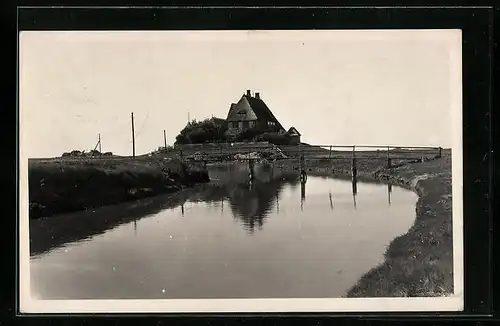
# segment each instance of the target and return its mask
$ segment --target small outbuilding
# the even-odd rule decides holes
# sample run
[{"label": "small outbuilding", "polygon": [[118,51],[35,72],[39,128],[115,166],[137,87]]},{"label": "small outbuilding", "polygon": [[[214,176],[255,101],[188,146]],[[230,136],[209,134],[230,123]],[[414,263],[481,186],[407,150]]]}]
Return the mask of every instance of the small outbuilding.
[{"label": "small outbuilding", "polygon": [[291,127],[288,131],[288,133],[291,138],[291,144],[293,144],[295,145],[300,143],[301,139],[301,135],[295,127]]}]

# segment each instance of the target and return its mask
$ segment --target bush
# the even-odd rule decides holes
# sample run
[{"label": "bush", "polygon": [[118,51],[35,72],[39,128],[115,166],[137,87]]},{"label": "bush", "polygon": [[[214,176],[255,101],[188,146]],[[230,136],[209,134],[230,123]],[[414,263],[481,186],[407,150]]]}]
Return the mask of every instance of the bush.
[{"label": "bush", "polygon": [[176,138],[175,144],[192,144],[214,142],[218,142],[225,141],[224,133],[227,129],[225,124],[225,120],[223,119],[213,117],[202,121],[198,122],[194,120],[188,123]]},{"label": "bush", "polygon": [[234,129],[228,130],[224,119],[216,118],[211,118],[198,122],[194,120],[188,123],[176,138],[175,144],[191,144],[210,143],[233,142],[256,141],[267,141],[276,145],[287,145],[291,143],[291,137],[286,133],[280,133],[274,129],[270,128],[253,127],[242,132]]},{"label": "bush", "polygon": [[281,134],[277,132],[266,132],[261,134],[256,137],[255,141],[267,141],[275,145],[289,145],[291,142],[291,136],[287,133]]}]

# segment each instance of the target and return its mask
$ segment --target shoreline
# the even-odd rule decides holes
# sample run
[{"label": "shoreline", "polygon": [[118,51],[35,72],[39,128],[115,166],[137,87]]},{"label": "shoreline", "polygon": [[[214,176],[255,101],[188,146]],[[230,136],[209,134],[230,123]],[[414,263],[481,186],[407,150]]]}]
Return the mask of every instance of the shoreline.
[{"label": "shoreline", "polygon": [[[345,297],[427,297],[448,295],[453,293],[453,254],[451,200],[451,154],[447,153],[441,157],[417,163],[411,162],[391,168],[385,167],[385,160],[359,160],[357,182],[367,182],[387,183],[413,191],[418,195],[415,211],[416,215],[413,226],[404,234],[397,237],[390,242],[384,255],[384,261],[367,272],[347,293]],[[133,169],[134,173],[141,175],[154,173],[155,178],[136,178],[136,182],[142,183],[147,180],[156,184],[160,181],[161,187],[138,198],[136,194],[129,199],[94,207],[95,208],[128,202],[133,202],[137,199],[149,197],[155,198],[162,195],[173,196],[184,193],[181,189],[191,189],[181,184],[187,182],[193,185],[206,183],[208,176],[201,173],[189,174],[186,165],[179,162],[160,162],[153,163],[152,170],[137,171]],[[350,159],[316,163],[306,163],[308,174],[343,179],[350,179]],[[122,172],[131,170],[130,165],[115,162],[111,165],[120,165],[118,173],[106,173],[106,177],[112,174],[120,181],[129,174]],[[295,171],[296,161],[278,163],[274,168],[284,173]],[[177,174],[176,182],[165,188],[165,178],[171,179],[172,174]],[[110,185],[123,190],[125,184],[118,182]],[[97,169],[107,170],[111,168],[105,164]],[[47,245],[41,245],[40,252]],[[195,171],[196,167],[190,166],[191,170]],[[51,218],[42,219],[48,222]],[[76,212],[71,210],[64,213]],[[125,190],[129,190],[131,183]],[[62,167],[67,167],[63,162]]]},{"label": "shoreline", "polygon": [[205,183],[209,181],[208,172],[193,165],[188,165],[177,160],[148,159],[125,160],[99,159],[66,160],[62,159],[44,162],[31,161],[28,168],[29,192],[29,219],[48,218],[63,214],[92,210],[106,206],[135,201],[139,199],[153,197],[165,194],[172,194],[200,183]]},{"label": "shoreline", "polygon": [[[344,297],[350,298],[371,297],[433,297],[453,294],[454,285],[453,266],[451,160],[451,154],[447,153],[440,158],[436,158],[420,162],[411,162],[390,168],[385,167],[382,161],[362,162],[361,169],[358,164],[358,173],[357,182],[379,182],[401,187],[415,192],[418,196],[415,209],[415,221],[408,231],[392,240],[384,253],[384,261],[363,275],[354,286],[350,288]],[[351,179],[350,163],[346,160],[339,164],[332,163],[315,165],[305,170],[312,176],[323,176],[342,179]],[[286,166],[286,170],[294,166]]]}]

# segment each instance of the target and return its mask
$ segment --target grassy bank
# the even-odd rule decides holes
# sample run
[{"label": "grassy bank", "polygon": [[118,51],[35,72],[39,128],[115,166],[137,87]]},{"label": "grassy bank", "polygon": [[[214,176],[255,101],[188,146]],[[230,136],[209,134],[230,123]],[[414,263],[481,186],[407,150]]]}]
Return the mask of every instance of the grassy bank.
[{"label": "grassy bank", "polygon": [[172,193],[197,183],[209,181],[207,173],[192,166],[188,167],[180,162],[175,160],[145,158],[136,160],[90,159],[70,160],[66,159],[46,160],[30,160],[29,165],[29,206],[30,218],[45,217],[69,212],[92,209],[106,205],[115,204],[166,193]]},{"label": "grassy bank", "polygon": [[[441,296],[453,293],[453,264],[452,215],[451,155],[450,151],[445,151],[442,158],[435,158],[420,162],[411,161],[403,162],[397,162],[399,166],[387,168],[387,161],[383,159],[361,159],[357,161],[358,180],[372,180],[383,181],[415,191],[419,197],[416,206],[416,218],[414,224],[407,233],[396,238],[389,245],[385,253],[385,261],[380,265],[374,268],[362,277],[357,284],[348,291],[346,297],[368,297]],[[351,159],[340,159],[329,161],[311,161],[306,166],[310,174],[348,177],[351,172]],[[296,169],[299,162],[289,162],[283,165],[283,169]]]}]

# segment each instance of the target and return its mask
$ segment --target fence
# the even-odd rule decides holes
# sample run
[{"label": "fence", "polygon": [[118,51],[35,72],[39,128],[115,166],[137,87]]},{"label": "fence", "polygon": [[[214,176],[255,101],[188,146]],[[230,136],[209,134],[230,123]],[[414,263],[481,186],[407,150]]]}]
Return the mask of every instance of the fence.
[{"label": "fence", "polygon": [[331,159],[329,160],[350,158],[365,159],[387,159],[388,161],[395,160],[421,159],[423,160],[442,156],[442,147],[421,147],[385,146],[363,145],[353,145],[349,146],[341,145],[310,145],[306,144],[296,145],[281,145],[277,146],[269,143],[240,143],[238,144],[200,144],[195,146],[189,145],[178,145],[170,154],[185,159],[197,158],[208,160],[233,159],[247,155],[251,159],[251,153],[257,153],[261,154],[265,157],[270,156],[275,159],[295,159],[304,156],[307,160],[316,159]]},{"label": "fence", "polygon": [[[308,144],[290,145],[276,145],[266,142],[249,142],[247,143],[218,143],[196,144],[178,145],[167,151],[157,153],[153,156],[162,156],[184,160],[207,161],[227,161],[263,158],[274,160],[303,160],[307,162],[314,161],[339,160],[352,160],[353,170],[357,160],[386,160],[388,168],[405,161],[426,160],[441,157],[443,149],[439,147],[418,147],[361,145],[312,145]],[[129,160],[134,157],[96,156],[94,157],[67,157],[61,158],[65,161],[98,160],[102,159],[116,161]],[[147,160],[151,154],[135,156],[136,159]],[[40,160],[47,161],[62,160],[60,158]]]}]

